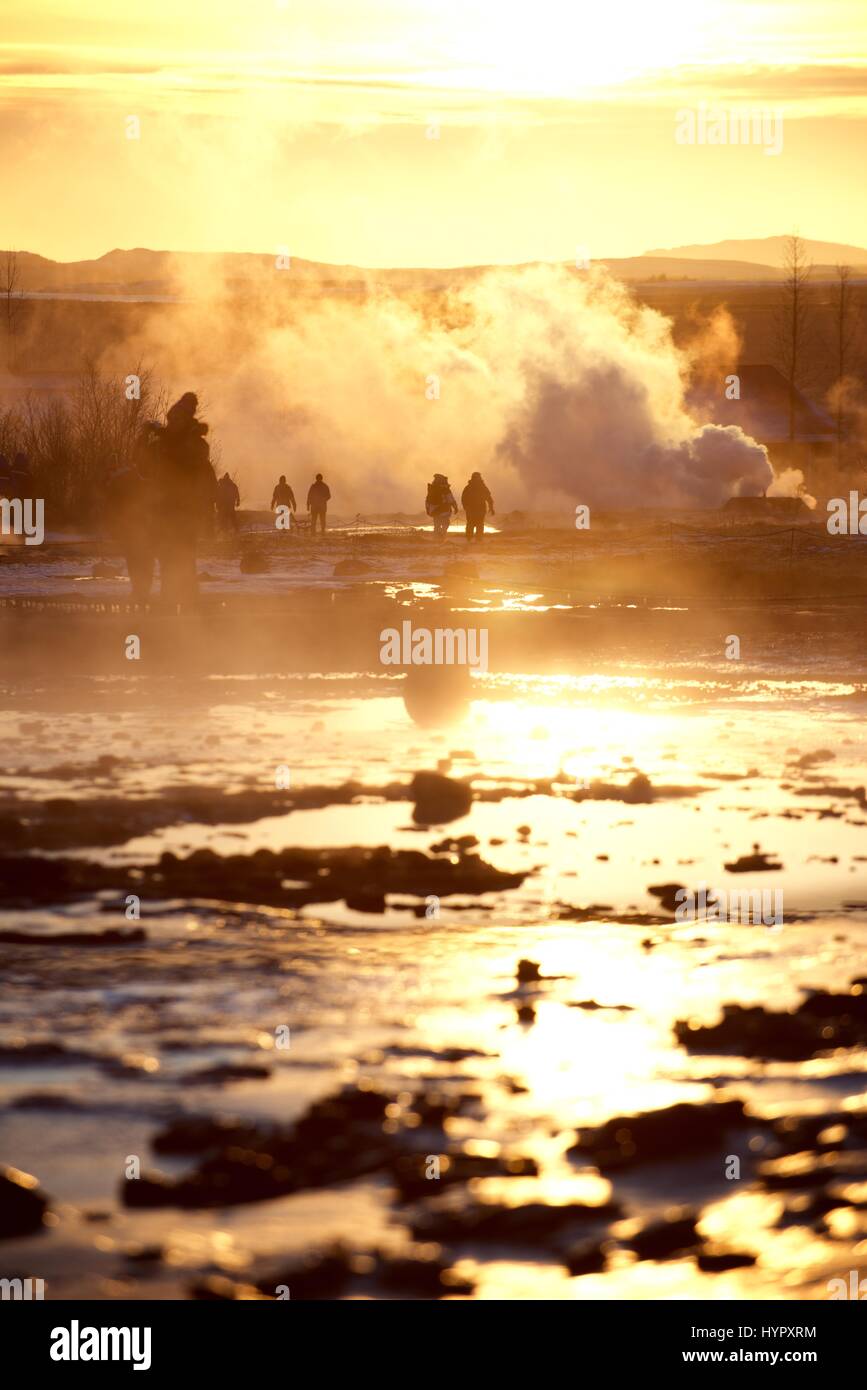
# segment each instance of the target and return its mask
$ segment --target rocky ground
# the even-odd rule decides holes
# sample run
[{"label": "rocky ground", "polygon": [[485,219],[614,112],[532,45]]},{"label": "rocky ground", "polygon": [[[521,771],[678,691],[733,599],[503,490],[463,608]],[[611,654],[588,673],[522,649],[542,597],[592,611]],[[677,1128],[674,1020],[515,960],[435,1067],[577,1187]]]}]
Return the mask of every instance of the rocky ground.
[{"label": "rocky ground", "polygon": [[[3,674],[0,886],[0,1098],[6,1167],[0,1177],[0,1275],[45,1278],[48,1298],[828,1298],[829,1280],[859,1267],[867,1239],[865,932],[867,925],[867,696],[857,607],[844,595],[757,607],[751,594],[612,593],[616,563],[582,596],[568,540],[504,533],[460,574],[463,549],[432,558],[425,538],[335,538],[314,562],[333,573],[291,577],[283,592],[220,593],[199,615],[142,614],[142,658],[135,666],[121,654],[129,619],[121,581],[82,575],[100,556],[66,552],[8,587],[2,637],[23,659]],[[376,639],[385,620],[480,622],[490,622],[491,670],[471,676],[413,678],[378,666]],[[678,919],[679,889],[782,888],[781,923]],[[549,550],[548,587],[514,583],[540,572]],[[333,568],[351,558],[372,568],[336,577]],[[731,633],[742,637],[739,663],[723,655]],[[630,582],[644,562],[632,539]],[[658,559],[654,579],[675,579]]]}]

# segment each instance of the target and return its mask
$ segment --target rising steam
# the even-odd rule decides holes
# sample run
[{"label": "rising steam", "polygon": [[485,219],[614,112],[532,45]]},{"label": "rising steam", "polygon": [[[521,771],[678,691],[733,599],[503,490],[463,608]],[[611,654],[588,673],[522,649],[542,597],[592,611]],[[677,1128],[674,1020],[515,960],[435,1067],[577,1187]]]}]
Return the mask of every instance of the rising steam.
[{"label": "rising steam", "polygon": [[221,463],[238,477],[246,505],[262,505],[280,471],[303,493],[316,470],[327,475],[337,512],[419,512],[426,482],[434,471],[445,472],[459,488],[476,468],[484,473],[501,509],[581,502],[601,506],[716,506],[732,495],[798,491],[799,474],[776,481],[765,449],[737,428],[696,422],[686,410],[685,393],[699,354],[705,379],[718,358],[720,388],[732,349],[731,326],[719,317],[702,325],[694,350],[674,344],[670,319],[638,303],[600,267],[581,275],[554,267],[491,271],[444,299],[371,291],[365,299],[299,295],[279,270],[241,298],[208,281],[171,313],[153,314],[139,334],[104,360],[113,370],[129,369],[129,361],[148,360],[174,390],[197,389],[204,398],[213,436],[221,443]]}]

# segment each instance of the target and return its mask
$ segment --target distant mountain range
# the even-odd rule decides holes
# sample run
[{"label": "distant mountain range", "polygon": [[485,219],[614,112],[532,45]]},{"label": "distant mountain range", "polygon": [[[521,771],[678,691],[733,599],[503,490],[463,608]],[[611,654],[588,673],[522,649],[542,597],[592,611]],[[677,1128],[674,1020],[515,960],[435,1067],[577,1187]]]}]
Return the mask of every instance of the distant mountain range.
[{"label": "distant mountain range", "polygon": [[[789,239],[786,235],[739,240],[726,240],[711,244],[682,246],[668,249],[654,249],[645,253],[647,257],[683,260],[706,260],[743,261],[757,263],[765,267],[785,268]],[[850,245],[802,238],[803,246],[807,258],[817,266],[835,266],[839,264],[867,267],[867,249]]]},{"label": "distant mountain range", "polygon": [[[18,288],[25,293],[147,297],[195,295],[197,287],[223,283],[228,291],[240,292],[264,283],[274,290],[275,254],[174,252],[140,249],[115,249],[93,260],[58,262],[27,251],[17,252]],[[711,283],[779,281],[783,273],[787,239],[783,236],[654,250],[642,256],[602,260],[618,278],[637,283],[657,280]],[[350,265],[334,265],[293,257],[285,275],[287,288],[302,286],[312,292],[319,286],[341,292],[378,284],[399,291],[441,290],[470,282],[490,267],[367,269]],[[867,249],[804,239],[807,256],[813,260],[815,279],[833,278],[838,264],[849,264],[857,274],[867,276]]]}]

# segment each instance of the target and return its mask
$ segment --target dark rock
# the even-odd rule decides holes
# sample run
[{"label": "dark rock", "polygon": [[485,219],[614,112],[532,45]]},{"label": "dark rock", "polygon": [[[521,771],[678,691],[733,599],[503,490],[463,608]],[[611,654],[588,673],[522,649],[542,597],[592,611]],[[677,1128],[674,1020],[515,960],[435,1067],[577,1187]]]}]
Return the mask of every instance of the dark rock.
[{"label": "dark rock", "polygon": [[[166,851],[157,863],[128,866],[103,865],[93,860],[48,858],[40,855],[0,856],[0,875],[7,904],[61,902],[110,891],[114,894],[134,893],[143,898],[199,898],[206,878],[209,899],[286,907],[343,900],[349,894],[378,892],[418,898],[481,893],[518,887],[527,875],[495,869],[475,854],[462,855],[456,860],[382,846],[333,849],[292,848],[274,852],[263,848],[253,853],[221,856],[209,850],[198,850],[183,858]],[[472,796],[468,787],[437,774],[422,774],[461,791],[446,794],[456,815],[458,794],[466,811]],[[433,809],[425,803],[425,814]]]},{"label": "dark rock", "polygon": [[186,1074],[180,1078],[180,1083],[186,1085],[209,1084],[225,1084],[250,1080],[266,1079],[272,1074],[267,1066],[251,1064],[216,1064]]},{"label": "dark rock", "polygon": [[351,1252],[339,1244],[321,1252],[311,1252],[256,1283],[261,1294],[273,1297],[280,1286],[286,1287],[292,1301],[303,1301],[335,1299],[346,1293],[350,1285],[364,1289],[393,1291],[408,1297],[429,1298],[472,1293],[474,1286],[472,1282],[456,1275],[436,1245],[429,1244],[398,1252]]},{"label": "dark rock", "polygon": [[[313,1104],[293,1127],[244,1127],[233,1142],[219,1139],[219,1148],[209,1144],[194,1172],[174,1180],[154,1173],[121,1184],[121,1199],[129,1207],[175,1206],[196,1209],[255,1202],[307,1189],[344,1182],[388,1167],[403,1144],[399,1132],[383,1128],[390,1097],[378,1090],[350,1086]],[[179,1145],[199,1145],[218,1138],[216,1132],[192,1127],[160,1136],[162,1152],[180,1152]],[[423,1092],[413,1100],[422,1125],[433,1124],[449,1111],[448,1102],[429,1100]]]},{"label": "dark rock", "polygon": [[357,911],[374,914],[383,914],[386,910],[386,898],[384,893],[357,891],[346,896],[344,900],[347,908]]},{"label": "dark rock", "polygon": [[650,1221],[626,1242],[638,1255],[641,1260],[651,1260],[664,1259],[695,1247],[700,1241],[696,1226],[696,1214],[691,1212],[682,1212],[663,1219]]},{"label": "dark rock", "polygon": [[826,1112],[820,1114],[781,1117],[774,1121],[771,1127],[775,1142],[783,1153],[796,1153],[810,1149],[816,1152],[829,1152],[867,1141],[867,1112],[849,1111]]},{"label": "dark rock", "polygon": [[485,1156],[458,1150],[452,1150],[440,1155],[439,1178],[429,1177],[429,1154],[401,1155],[392,1166],[391,1175],[401,1201],[413,1201],[419,1198],[428,1197],[446,1188],[478,1178],[491,1177],[538,1177],[538,1167],[534,1159],[507,1155]]},{"label": "dark rock", "polygon": [[518,961],[517,974],[517,979],[519,983],[526,983],[539,981],[542,977],[537,963],[527,959],[522,959]]},{"label": "dark rock", "polygon": [[784,866],[778,862],[773,862],[770,855],[761,851],[758,844],[754,844],[752,854],[743,856],[732,862],[723,865],[728,872],[734,873],[780,871]]},{"label": "dark rock", "polygon": [[721,1020],[714,1024],[703,1026],[688,1020],[677,1020],[674,1030],[679,1042],[691,1052],[732,1053],[740,1056],[789,1061],[807,1060],[820,1053],[840,1048],[860,1047],[867,1044],[867,997],[857,985],[850,994],[833,994],[823,991],[814,992],[793,1012],[774,1012],[759,1006],[724,1005]]},{"label": "dark rock", "polygon": [[410,798],[414,801],[413,820],[419,824],[434,824],[463,817],[469,812],[472,802],[471,788],[465,783],[435,772],[423,771],[415,774],[410,787]]},{"label": "dark rock", "polygon": [[85,1051],[49,1041],[38,1041],[34,1042],[14,1042],[0,1046],[0,1063],[20,1065],[71,1065],[97,1063],[99,1058]]},{"label": "dark rock", "polygon": [[278,1287],[285,1286],[292,1301],[335,1299],[343,1293],[353,1274],[353,1261],[349,1251],[338,1244],[325,1251],[308,1253],[289,1265],[281,1268],[273,1276],[259,1281],[257,1287],[264,1294],[275,1298]]},{"label": "dark rock", "polygon": [[36,933],[7,930],[0,931],[0,944],[31,945],[41,947],[73,946],[80,947],[94,947],[139,944],[147,940],[147,934],[143,928],[131,928],[129,929],[111,929],[101,932],[78,932]]},{"label": "dark rock", "polygon": [[589,1239],[577,1243],[567,1251],[564,1260],[570,1276],[577,1276],[604,1271],[606,1263],[606,1257],[604,1248],[602,1243],[596,1240]]},{"label": "dark rock", "polygon": [[647,890],[649,894],[658,898],[665,909],[670,912],[675,912],[678,905],[677,893],[684,891],[684,885],[673,883],[649,886]]},{"label": "dark rock", "polygon": [[29,1235],[42,1229],[43,1217],[48,1205],[48,1198],[41,1190],[36,1178],[13,1167],[0,1164],[0,1238],[12,1238]]},{"label": "dark rock", "polygon": [[251,1123],[243,1123],[238,1119],[200,1117],[191,1116],[177,1119],[157,1133],[152,1142],[154,1153],[170,1155],[192,1155],[220,1149],[229,1145],[253,1146],[257,1140],[267,1136],[267,1132]]},{"label": "dark rock", "polygon": [[474,1291],[474,1284],[453,1271],[436,1246],[422,1246],[417,1254],[403,1255],[380,1255],[376,1264],[376,1278],[384,1288],[419,1298],[436,1298],[445,1295],[468,1295]]},{"label": "dark rock", "polygon": [[149,1246],[131,1246],[124,1251],[124,1256],[127,1261],[138,1264],[160,1263],[164,1258],[165,1252],[164,1247],[157,1245]]},{"label": "dark rock", "polygon": [[347,558],[337,562],[333,568],[333,573],[334,577],[358,575],[363,574],[370,573],[372,568],[368,563],[356,558]]},{"label": "dark rock", "polygon": [[65,1095],[52,1092],[32,1092],[16,1097],[10,1104],[10,1109],[19,1110],[77,1112],[84,1108],[81,1103]]},{"label": "dark rock", "polygon": [[591,1161],[602,1170],[612,1171],[660,1160],[676,1161],[685,1155],[714,1150],[721,1145],[728,1130],[749,1124],[741,1100],[698,1103],[683,1102],[661,1110],[645,1112],[634,1116],[618,1116],[596,1128],[579,1130],[576,1144],[568,1152],[571,1157]]},{"label": "dark rock", "polygon": [[415,1238],[449,1243],[468,1242],[500,1243],[549,1246],[553,1242],[569,1242],[572,1229],[595,1223],[607,1223],[621,1215],[619,1206],[612,1201],[595,1205],[580,1202],[557,1206],[536,1202],[515,1206],[480,1201],[458,1189],[422,1205],[411,1217],[411,1230]]},{"label": "dark rock", "polygon": [[380,1048],[374,1048],[370,1052],[363,1054],[360,1060],[366,1062],[381,1060],[381,1056],[424,1058],[441,1063],[454,1063],[477,1058],[491,1058],[499,1055],[474,1048],[451,1047],[429,1048],[419,1044],[390,1044]]},{"label": "dark rock", "polygon": [[804,754],[794,760],[788,765],[805,770],[829,761],[834,760],[836,755],[831,750],[825,749],[820,749],[813,752]]},{"label": "dark rock", "polygon": [[594,1011],[603,1010],[619,1012],[630,1012],[634,1011],[632,1006],[620,1005],[603,1005],[592,999],[581,1001],[569,1001],[567,1007],[579,1008],[588,1011]]},{"label": "dark rock", "polygon": [[828,1020],[848,1022],[855,1020],[867,1023],[867,993],[860,985],[856,985],[849,993],[833,993],[822,990],[812,991],[799,1007],[798,1014],[803,1017],[811,1017],[821,1020]]},{"label": "dark rock", "polygon": [[476,836],[469,834],[455,838],[447,838],[436,844],[430,846],[430,852],[434,854],[451,853],[464,854],[478,846],[480,842]]},{"label": "dark rock", "polygon": [[655,789],[646,775],[642,773],[636,773],[627,785],[608,783],[595,779],[591,781],[589,787],[580,788],[572,795],[572,799],[577,801],[592,800],[607,800],[620,801],[627,804],[649,804],[661,794],[669,795],[674,794],[685,795],[698,789],[686,788],[675,788]]},{"label": "dark rock", "polygon": [[749,1267],[756,1264],[756,1256],[747,1252],[715,1251],[702,1250],[698,1253],[696,1261],[698,1268],[704,1272],[718,1273],[734,1269]]}]

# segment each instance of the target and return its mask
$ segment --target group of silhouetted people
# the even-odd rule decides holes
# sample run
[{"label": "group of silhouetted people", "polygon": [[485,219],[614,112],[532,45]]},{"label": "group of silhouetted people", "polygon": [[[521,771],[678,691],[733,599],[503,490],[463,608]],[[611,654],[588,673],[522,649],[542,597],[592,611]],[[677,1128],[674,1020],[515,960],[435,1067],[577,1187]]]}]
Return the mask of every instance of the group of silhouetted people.
[{"label": "group of silhouetted people", "polygon": [[485,517],[487,512],[494,516],[494,505],[492,497],[479,472],[474,472],[461,495],[461,508],[457,504],[447,477],[437,472],[428,486],[425,507],[428,514],[432,517],[435,537],[444,541],[453,515],[463,508],[466,518],[466,541],[481,540],[484,534]]},{"label": "group of silhouetted people", "polygon": [[[220,530],[233,534],[238,531],[239,488],[227,472],[218,481],[210,457],[207,423],[197,418],[198,398],[188,391],[168,409],[165,424],[148,421],[139,434],[130,464],[110,477],[106,490],[106,518],[125,554],[134,602],[149,598],[157,561],[160,569],[161,598],[169,604],[188,606],[198,598],[197,553],[200,538],[217,523]],[[479,472],[474,472],[461,495],[468,542],[483,538],[486,513],[494,514],[494,501]],[[445,475],[437,473],[427,488],[426,510],[433,520],[435,537],[445,539],[453,515],[460,510]],[[0,495],[30,497],[33,485],[26,457],[17,453],[11,468],[0,454]],[[319,472],[306,495],[312,535],[325,534],[327,510],[332,493]],[[272,493],[271,510],[286,506],[294,517],[297,507],[295,494],[282,474]]]},{"label": "group of silhouetted people", "polygon": [[[171,606],[190,606],[198,597],[197,553],[201,537],[216,525],[221,532],[238,533],[239,488],[227,472],[218,481],[210,457],[207,423],[197,418],[198,398],[188,391],[169,408],[165,424],[148,421],[138,437],[130,464],[108,479],[105,501],[106,521],[123,549],[134,602],[146,601],[150,595],[157,561],[160,567],[160,598]],[[325,533],[327,505],[331,494],[320,473],[307,494],[313,532]],[[287,505],[294,515],[297,502],[283,474],[273,493],[271,506]],[[0,469],[0,495],[4,492]]]},{"label": "group of silhouetted people", "polygon": [[[318,524],[321,534],[325,534],[327,508],[331,495],[329,487],[324,481],[322,473],[317,473],[314,482],[309,488],[307,498],[307,507],[311,521],[311,534],[315,535]],[[272,511],[281,506],[288,506],[294,518],[297,508],[296,500],[292,488],[287,482],[285,475],[281,475],[272,493],[271,506]]]}]

